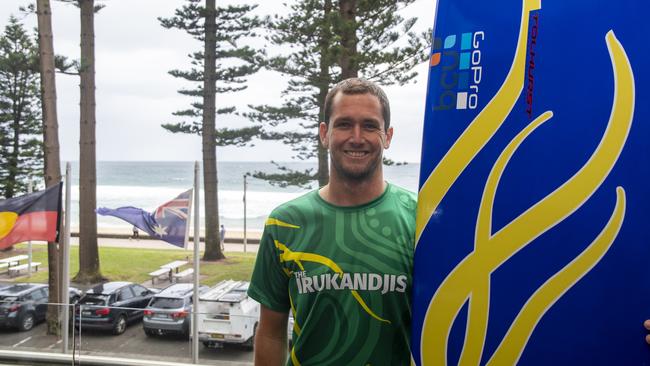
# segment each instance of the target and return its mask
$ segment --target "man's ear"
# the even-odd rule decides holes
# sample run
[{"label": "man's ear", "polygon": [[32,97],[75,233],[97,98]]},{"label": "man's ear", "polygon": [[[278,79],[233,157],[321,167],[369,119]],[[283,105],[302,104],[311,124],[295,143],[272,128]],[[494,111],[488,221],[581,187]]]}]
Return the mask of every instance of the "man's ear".
[{"label": "man's ear", "polygon": [[328,127],[328,126],[325,122],[321,122],[319,125],[319,135],[322,146],[326,148],[326,149],[329,148]]},{"label": "man's ear", "polygon": [[384,149],[389,149],[393,134],[393,127],[389,127],[385,134],[384,147]]}]

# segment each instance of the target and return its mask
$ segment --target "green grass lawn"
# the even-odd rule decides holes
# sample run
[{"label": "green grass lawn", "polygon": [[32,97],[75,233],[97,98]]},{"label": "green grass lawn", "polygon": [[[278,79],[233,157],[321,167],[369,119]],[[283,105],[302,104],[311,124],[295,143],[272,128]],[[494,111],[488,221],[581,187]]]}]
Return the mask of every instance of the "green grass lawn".
[{"label": "green grass lawn", "polygon": [[[187,260],[191,262],[193,252],[184,250],[159,250],[132,248],[121,248],[99,247],[100,265],[102,275],[111,281],[129,281],[141,283],[150,279],[148,273],[154,271],[164,264],[176,260]],[[200,261],[200,284],[211,286],[224,279],[249,280],[251,275],[255,259],[255,253],[225,252],[227,259],[215,262]],[[30,277],[22,276],[17,277],[14,281],[19,282],[33,282],[46,283],[48,275],[47,266],[47,254],[46,245],[33,245],[33,262],[41,262],[43,267]],[[78,271],[78,246],[70,247],[70,277],[73,278]],[[20,254],[27,254],[27,244],[15,245],[15,250],[0,253],[0,259]],[[190,268],[191,263],[182,268]]]}]

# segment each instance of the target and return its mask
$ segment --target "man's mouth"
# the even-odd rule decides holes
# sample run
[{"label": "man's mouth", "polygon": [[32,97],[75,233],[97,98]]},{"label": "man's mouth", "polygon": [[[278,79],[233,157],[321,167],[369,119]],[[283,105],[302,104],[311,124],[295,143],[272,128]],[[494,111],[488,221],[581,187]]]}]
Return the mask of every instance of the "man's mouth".
[{"label": "man's mouth", "polygon": [[347,150],[343,152],[349,156],[355,158],[362,158],[369,154],[367,151],[355,151]]}]

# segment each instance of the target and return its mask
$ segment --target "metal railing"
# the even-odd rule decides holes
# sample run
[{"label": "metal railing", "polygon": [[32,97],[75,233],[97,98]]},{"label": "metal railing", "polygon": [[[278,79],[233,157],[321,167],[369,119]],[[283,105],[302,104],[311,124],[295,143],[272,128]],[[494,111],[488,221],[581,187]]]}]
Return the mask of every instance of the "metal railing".
[{"label": "metal railing", "polygon": [[[153,336],[145,334],[142,317],[144,312],[144,308],[113,307],[97,305],[76,304],[68,305],[60,304],[8,301],[0,301],[0,360],[27,362],[36,365],[46,364],[95,365],[186,365],[206,364],[243,365],[252,365],[252,353],[249,347],[243,347],[247,340],[242,337],[214,337],[204,339],[200,361],[193,363],[192,354],[191,337],[175,336],[162,332]],[[70,322],[67,349],[63,349],[64,335],[48,335],[44,317],[48,306],[56,306],[61,314],[68,311]],[[108,313],[120,315],[133,313],[133,319],[122,335],[113,335],[115,319],[104,321],[104,329],[95,329],[99,319],[107,319],[97,314],[98,310],[101,314]],[[224,319],[223,314],[200,312],[202,319],[220,321],[257,323],[257,316],[239,315],[229,315],[229,319]],[[235,346],[217,350],[207,346],[232,342]],[[179,317],[191,324],[192,310]],[[32,317],[32,324],[25,327],[20,322],[26,319],[27,313]],[[88,310],[92,318],[88,318]]]}]

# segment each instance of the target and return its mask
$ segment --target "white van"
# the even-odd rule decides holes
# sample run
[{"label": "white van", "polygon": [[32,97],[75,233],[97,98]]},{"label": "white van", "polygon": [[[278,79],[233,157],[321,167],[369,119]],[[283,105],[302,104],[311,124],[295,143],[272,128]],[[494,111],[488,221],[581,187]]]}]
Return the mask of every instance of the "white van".
[{"label": "white van", "polygon": [[254,337],[260,315],[260,304],[246,295],[250,282],[227,280],[219,283],[199,296],[198,331],[199,339],[205,347],[220,346],[226,343],[242,344],[253,349]]}]

